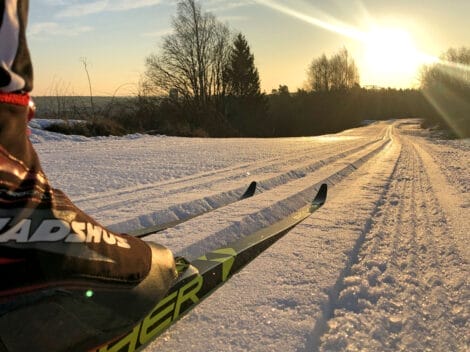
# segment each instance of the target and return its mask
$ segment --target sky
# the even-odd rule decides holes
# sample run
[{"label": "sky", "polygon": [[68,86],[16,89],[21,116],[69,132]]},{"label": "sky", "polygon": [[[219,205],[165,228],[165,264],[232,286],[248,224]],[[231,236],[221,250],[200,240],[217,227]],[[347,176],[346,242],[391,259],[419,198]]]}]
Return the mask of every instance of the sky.
[{"label": "sky", "polygon": [[[429,63],[451,47],[470,46],[470,25],[468,21],[470,1],[466,0],[291,0],[201,0],[203,10],[212,12],[235,32],[243,32],[255,57],[255,63],[259,71],[262,90],[269,93],[280,85],[287,85],[291,92],[306,86],[308,68],[311,62],[323,54],[330,56],[345,47],[354,59],[359,70],[361,86],[406,88],[419,86],[418,69],[423,63]],[[131,95],[136,93],[145,70],[145,57],[159,52],[162,37],[172,32],[171,19],[176,13],[176,0],[32,0],[30,4],[30,14],[28,28],[28,41],[34,65],[35,81],[34,95],[90,95],[84,61],[90,77],[93,95]]]}]

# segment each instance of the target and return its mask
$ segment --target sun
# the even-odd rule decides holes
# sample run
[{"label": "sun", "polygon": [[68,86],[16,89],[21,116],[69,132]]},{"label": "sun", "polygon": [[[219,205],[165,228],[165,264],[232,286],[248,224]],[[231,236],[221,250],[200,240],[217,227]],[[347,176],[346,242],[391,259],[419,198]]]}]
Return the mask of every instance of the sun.
[{"label": "sun", "polygon": [[[419,83],[420,68],[424,65],[438,62],[438,59],[419,50],[410,32],[403,28],[415,28],[406,19],[392,18],[386,18],[377,22],[377,18],[373,20],[368,15],[365,21],[365,25],[360,28],[348,25],[328,15],[328,20],[324,20],[318,17],[314,17],[302,12],[271,0],[255,0],[256,2],[304,22],[337,34],[354,41],[355,52],[360,53],[358,63],[362,86],[372,85],[381,87],[402,88],[416,87]],[[369,30],[363,30],[365,26]]]},{"label": "sun", "polygon": [[384,82],[382,85],[393,87],[409,86],[412,81],[416,80],[419,69],[425,61],[423,56],[417,48],[413,39],[409,32],[401,28],[385,27],[377,27],[365,33],[362,42],[363,42],[365,74],[377,82]]}]

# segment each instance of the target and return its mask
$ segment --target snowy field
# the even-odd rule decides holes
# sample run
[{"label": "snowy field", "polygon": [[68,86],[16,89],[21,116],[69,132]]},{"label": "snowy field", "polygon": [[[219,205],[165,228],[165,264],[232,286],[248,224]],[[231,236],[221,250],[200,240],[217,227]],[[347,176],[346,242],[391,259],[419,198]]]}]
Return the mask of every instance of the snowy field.
[{"label": "snowy field", "polygon": [[329,197],[325,206],[293,230],[148,346],[146,351],[470,351],[470,246],[470,141],[444,141],[430,138],[414,119],[378,123],[332,135],[313,137],[273,139],[197,139],[136,135],[119,138],[85,138],[47,133],[38,128],[43,121],[32,122],[32,139],[52,184],[68,193],[75,203],[103,223],[120,232],[187,217],[219,206],[239,196],[252,180],[258,181],[259,187],[254,197],[218,209],[145,239],[165,244],[176,253],[194,258],[279,219],[303,205],[315,192],[315,186],[323,182],[330,183]]}]

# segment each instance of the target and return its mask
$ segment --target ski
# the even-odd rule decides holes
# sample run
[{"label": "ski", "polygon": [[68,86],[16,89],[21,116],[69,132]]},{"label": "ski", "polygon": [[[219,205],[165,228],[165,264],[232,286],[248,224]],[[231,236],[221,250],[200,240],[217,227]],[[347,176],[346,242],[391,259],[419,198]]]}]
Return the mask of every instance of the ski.
[{"label": "ski", "polygon": [[130,231],[128,234],[132,236],[139,237],[143,237],[152,234],[160,232],[202,215],[206,214],[214,210],[219,208],[251,197],[255,194],[257,185],[256,181],[252,181],[243,194],[238,198],[232,201],[215,208],[199,213],[181,219],[143,228]]},{"label": "ski", "polygon": [[177,268],[180,275],[176,282],[169,291],[166,297],[156,304],[155,308],[145,317],[127,334],[97,348],[94,352],[133,352],[145,345],[160,334],[185,313],[211,294],[217,288],[222,285],[233,275],[257,257],[265,250],[318,209],[325,203],[327,195],[327,184],[322,184],[317,194],[311,203],[283,219],[271,225],[241,239],[226,247],[212,251],[190,262],[182,258],[177,258]]}]

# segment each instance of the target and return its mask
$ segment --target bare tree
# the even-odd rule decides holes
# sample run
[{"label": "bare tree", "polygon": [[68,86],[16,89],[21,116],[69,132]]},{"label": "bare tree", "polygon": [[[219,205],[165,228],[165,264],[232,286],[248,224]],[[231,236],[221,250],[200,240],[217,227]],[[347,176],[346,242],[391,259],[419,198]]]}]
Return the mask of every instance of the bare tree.
[{"label": "bare tree", "polygon": [[229,83],[226,76],[226,69],[229,62],[232,50],[230,41],[231,35],[229,28],[225,25],[219,22],[216,25],[216,29],[214,34],[211,58],[211,83],[210,85],[211,89],[210,96],[213,96],[216,100],[216,102],[219,106],[224,104],[224,98],[227,93]]},{"label": "bare tree", "polygon": [[332,89],[346,89],[351,88],[355,85],[359,83],[359,77],[357,68],[353,59],[349,55],[347,49],[343,48],[336,54],[330,59],[331,77],[331,85]]},{"label": "bare tree", "polygon": [[173,33],[164,37],[160,53],[150,55],[147,59],[146,81],[144,90],[151,94],[168,93],[172,90],[176,90],[179,96],[189,101],[193,101],[199,106],[206,106],[212,98],[224,95],[226,87],[223,78],[223,71],[229,58],[230,42],[230,31],[226,26],[218,21],[213,14],[202,11],[201,6],[194,0],[183,0],[178,2],[177,13],[172,22]]},{"label": "bare tree", "polygon": [[359,76],[357,67],[353,59],[349,55],[347,49],[343,48],[339,52],[328,59],[325,54],[318,58],[313,60],[308,71],[308,83],[312,91],[326,91],[348,89],[353,87],[359,84]]},{"label": "bare tree", "polygon": [[311,90],[316,91],[329,91],[331,83],[330,72],[330,63],[325,54],[318,58],[313,60],[309,68],[308,73],[308,80]]}]

